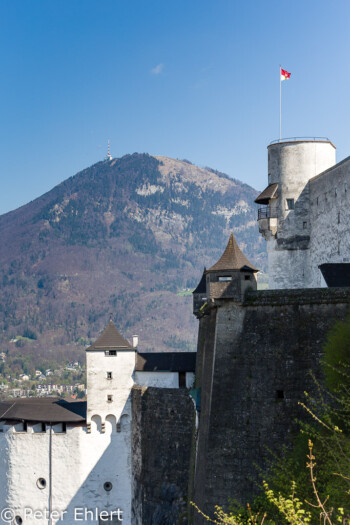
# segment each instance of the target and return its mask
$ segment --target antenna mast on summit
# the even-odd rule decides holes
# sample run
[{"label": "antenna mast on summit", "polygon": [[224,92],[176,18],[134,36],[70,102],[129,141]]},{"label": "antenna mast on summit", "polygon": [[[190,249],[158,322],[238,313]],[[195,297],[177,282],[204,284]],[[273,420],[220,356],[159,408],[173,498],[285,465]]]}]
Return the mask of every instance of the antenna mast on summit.
[{"label": "antenna mast on summit", "polygon": [[113,158],[110,153],[110,142],[108,138],[108,149],[107,154],[105,159],[109,161],[113,159]]}]

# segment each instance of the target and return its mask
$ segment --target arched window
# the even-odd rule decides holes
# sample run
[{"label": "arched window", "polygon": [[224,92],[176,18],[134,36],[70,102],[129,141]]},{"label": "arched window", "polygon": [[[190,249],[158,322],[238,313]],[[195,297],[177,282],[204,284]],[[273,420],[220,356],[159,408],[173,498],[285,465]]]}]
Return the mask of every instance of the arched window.
[{"label": "arched window", "polygon": [[107,415],[105,420],[106,424],[105,425],[105,429],[106,433],[110,433],[108,434],[115,433],[116,431],[116,418],[114,415],[110,414],[111,415]]},{"label": "arched window", "polygon": [[98,415],[93,415],[91,419],[91,432],[92,432],[96,431],[101,432],[102,428],[102,421],[100,416]]}]

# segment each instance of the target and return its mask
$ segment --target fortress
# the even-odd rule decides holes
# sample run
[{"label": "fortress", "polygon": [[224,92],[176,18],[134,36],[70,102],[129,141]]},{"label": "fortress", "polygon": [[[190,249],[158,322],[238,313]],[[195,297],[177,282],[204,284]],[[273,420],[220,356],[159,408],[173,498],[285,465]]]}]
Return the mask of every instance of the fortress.
[{"label": "fortress", "polygon": [[[347,261],[350,256],[347,198],[350,181],[350,158],[335,165],[335,147],[327,140],[295,140],[271,144],[268,148],[269,162],[268,187],[257,197],[259,230],[268,242],[270,290],[257,291],[257,270],[243,254],[232,235],[220,259],[205,271],[193,295],[193,310],[199,321],[197,353],[138,353],[136,340],[132,345],[122,337],[111,320],[96,342],[86,349],[87,402],[68,402],[54,398],[42,399],[12,399],[0,404],[0,509],[13,509],[10,521],[3,513],[1,523],[53,524],[62,522],[72,525],[78,521],[97,523],[122,523],[126,525],[172,525],[188,523],[188,501],[192,500],[205,512],[211,515],[215,505],[225,505],[233,498],[244,503],[255,493],[256,466],[266,467],[268,456],[266,445],[273,449],[288,441],[296,432],[295,419],[299,414],[298,401],[302,400],[305,390],[313,391],[310,368],[318,375],[323,346],[329,330],[336,320],[344,320],[348,313],[350,298]],[[195,525],[205,523],[199,514],[189,517]]]},{"label": "fortress", "polygon": [[284,288],[316,288],[325,286],[324,275],[330,278],[332,285],[350,285],[346,267],[338,266],[336,277],[329,265],[335,263],[350,263],[350,232],[349,227],[350,213],[349,209],[350,157],[337,164],[335,162],[335,146],[328,140],[295,140],[279,141],[268,145],[268,186],[258,197],[255,202],[262,205],[258,211],[259,230],[267,241],[269,282],[269,289]]},{"label": "fortress", "polygon": [[[14,399],[0,403],[0,509],[10,508],[13,512],[8,521],[1,514],[1,523],[32,524],[91,522],[96,523],[152,523],[152,515],[157,503],[158,523],[163,523],[162,504],[152,498],[164,499],[166,508],[168,499],[172,503],[167,510],[168,516],[178,516],[184,509],[184,494],[187,490],[189,455],[192,437],[193,404],[187,390],[193,383],[195,364],[195,353],[141,354],[120,334],[111,320],[102,334],[86,351],[87,387],[87,402],[69,402],[55,398]],[[155,494],[154,479],[160,480],[163,493]]]}]

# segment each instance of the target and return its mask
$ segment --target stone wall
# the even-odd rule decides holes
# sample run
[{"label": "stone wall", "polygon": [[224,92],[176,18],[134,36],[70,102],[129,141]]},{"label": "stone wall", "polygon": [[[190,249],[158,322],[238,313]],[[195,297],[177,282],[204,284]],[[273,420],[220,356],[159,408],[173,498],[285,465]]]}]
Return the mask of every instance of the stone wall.
[{"label": "stone wall", "polygon": [[[278,240],[272,238],[267,241],[268,264],[269,284],[269,289],[285,289],[292,285],[293,288],[303,288],[307,286],[310,281],[309,249],[287,249],[284,245],[278,244]],[[288,277],[292,275],[292,284]]]},{"label": "stone wall", "polygon": [[[333,166],[334,148],[330,143],[297,142],[269,145],[269,183],[279,183],[277,201],[270,205],[277,211],[277,234],[273,235],[269,230],[267,220],[259,221],[259,227],[267,241],[269,284],[270,289],[286,288],[321,287],[325,285],[319,266],[324,263],[350,263],[350,232],[349,228],[350,216],[349,196],[350,188],[350,157]],[[286,211],[286,201],[289,197],[295,199],[295,210]],[[320,169],[326,170],[320,173]]]},{"label": "stone wall", "polygon": [[137,489],[134,493],[133,512],[135,519],[134,523],[152,525],[172,525],[186,523],[191,448],[194,430],[195,414],[194,404],[187,389],[165,389],[150,387],[134,387],[132,392],[133,400],[133,469],[134,485]]},{"label": "stone wall", "polygon": [[[335,148],[329,141],[295,141],[281,142],[268,146],[268,178],[269,184],[278,183],[277,200],[272,206],[277,213],[277,236],[266,235],[267,243],[269,284],[269,288],[298,288],[309,286],[309,264],[308,253],[311,227],[310,222],[310,198],[308,181],[312,177],[334,165],[335,161]],[[294,209],[289,209],[287,205],[288,198],[294,200]]]},{"label": "stone wall", "polygon": [[350,156],[343,161],[310,181],[311,237],[310,251],[311,263],[311,281],[310,286],[315,287],[323,285],[324,281],[318,266],[323,263],[337,263],[350,262],[350,232],[349,228],[350,220]]},{"label": "stone wall", "polygon": [[[197,385],[202,390],[193,499],[200,508],[211,515],[215,505],[226,506],[231,498],[246,503],[257,490],[258,471],[256,465],[265,468],[270,457],[267,447],[275,451],[297,432],[295,418],[305,416],[297,402],[304,399],[304,391],[312,392],[314,384],[309,372],[310,368],[320,376],[320,358],[327,333],[336,320],[345,318],[350,302],[350,289],[311,289],[250,292],[243,304],[228,300],[217,300],[205,317],[200,318]],[[194,524],[206,523],[197,513],[194,518]]]}]

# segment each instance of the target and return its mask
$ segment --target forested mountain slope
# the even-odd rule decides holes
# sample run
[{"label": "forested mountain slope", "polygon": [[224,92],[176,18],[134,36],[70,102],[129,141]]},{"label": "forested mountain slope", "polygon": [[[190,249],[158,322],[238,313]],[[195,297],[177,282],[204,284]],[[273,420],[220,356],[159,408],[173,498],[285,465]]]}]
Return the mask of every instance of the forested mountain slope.
[{"label": "forested mountain slope", "polygon": [[[258,232],[254,199],[258,193],[249,186],[213,170],[199,168],[188,162],[141,154],[134,154],[110,161],[100,162],[66,180],[41,197],[18,209],[0,217],[0,349],[18,357],[20,367],[23,360],[61,360],[67,357],[83,358],[83,346],[94,339],[112,316],[123,335],[130,340],[133,334],[139,334],[141,351],[180,350],[195,349],[196,323],[191,311],[192,296],[184,294],[186,289],[194,287],[200,278],[204,266],[213,264],[225,248],[230,231],[234,232],[240,246],[251,261],[259,268],[265,268],[265,245]],[[23,337],[14,343],[9,341],[17,336]]]}]

